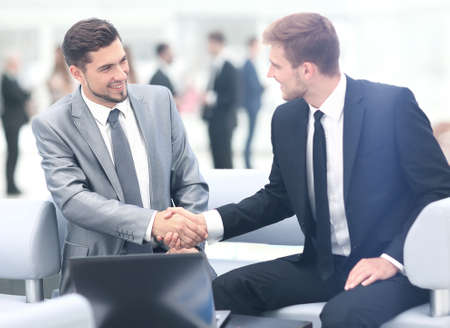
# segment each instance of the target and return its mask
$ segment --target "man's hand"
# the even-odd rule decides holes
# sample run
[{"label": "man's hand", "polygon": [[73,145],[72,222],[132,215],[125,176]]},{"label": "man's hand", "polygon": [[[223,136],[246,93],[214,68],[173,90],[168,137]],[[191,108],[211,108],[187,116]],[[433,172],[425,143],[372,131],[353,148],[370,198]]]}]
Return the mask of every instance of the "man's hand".
[{"label": "man's hand", "polygon": [[[168,210],[160,212],[156,214],[152,229],[152,235],[156,237],[160,240],[159,236],[165,236],[170,232],[177,236],[177,241],[173,242],[177,248],[190,248],[205,240],[207,237],[206,223],[198,220],[189,218],[177,213],[180,211],[170,211]],[[187,213],[191,214],[190,212],[186,211]]]},{"label": "man's hand", "polygon": [[198,249],[194,248],[182,248],[180,249],[170,248],[168,252],[167,250],[167,254],[183,254],[194,253],[198,253],[199,251]]},{"label": "man's hand", "polygon": [[367,286],[373,283],[378,280],[385,280],[390,278],[394,276],[399,270],[392,263],[385,259],[381,257],[375,258],[369,258],[360,260],[354,267],[350,272],[345,285],[344,289],[349,290],[361,284],[363,286]]},{"label": "man's hand", "polygon": [[[171,220],[169,219],[180,217],[180,216],[198,225],[202,230],[206,232],[202,241],[206,240],[207,236],[207,231],[206,220],[202,214],[194,214],[182,208],[176,207],[174,208],[168,208],[165,212],[165,218]],[[164,235],[158,235],[157,239],[164,242],[169,248],[173,248],[178,249],[185,247],[192,247],[199,243],[189,244],[183,243],[183,239],[181,238],[180,234],[174,231],[175,232],[169,232]]]}]

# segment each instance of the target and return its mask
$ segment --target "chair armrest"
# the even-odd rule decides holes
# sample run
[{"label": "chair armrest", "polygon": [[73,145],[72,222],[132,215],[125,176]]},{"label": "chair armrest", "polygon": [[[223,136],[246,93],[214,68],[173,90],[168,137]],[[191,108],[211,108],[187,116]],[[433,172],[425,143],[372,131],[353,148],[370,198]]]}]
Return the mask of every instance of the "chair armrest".
[{"label": "chair armrest", "polygon": [[427,205],[419,215],[410,229],[405,242],[404,251],[404,263],[406,272],[409,279],[414,285],[424,288],[437,290],[438,289],[450,289],[450,198],[446,198]]},{"label": "chair armrest", "polygon": [[31,304],[16,310],[0,313],[0,327],[19,328],[37,327],[58,328],[79,328],[77,327],[91,328],[95,327],[94,317],[91,306],[83,296],[76,294],[70,294],[58,298],[35,304]]},{"label": "chair armrest", "polygon": [[406,273],[409,279],[414,285],[431,290],[430,301],[430,310],[433,317],[450,315],[450,198],[446,198],[441,200],[431,203],[425,207],[419,215],[409,231],[405,242],[404,251],[404,262]]}]

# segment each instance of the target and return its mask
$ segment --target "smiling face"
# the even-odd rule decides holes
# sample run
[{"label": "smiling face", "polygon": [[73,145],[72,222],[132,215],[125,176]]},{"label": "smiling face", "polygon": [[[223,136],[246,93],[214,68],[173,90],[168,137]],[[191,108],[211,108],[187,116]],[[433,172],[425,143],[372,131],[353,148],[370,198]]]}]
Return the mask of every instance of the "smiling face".
[{"label": "smiling face", "polygon": [[124,101],[127,97],[127,81],[129,70],[127,58],[120,39],[116,38],[110,45],[93,52],[89,52],[90,62],[85,64],[84,69],[73,65],[70,66],[70,71],[74,77],[79,81],[83,89],[84,94],[91,100],[96,103],[112,108],[118,103]]},{"label": "smiling face", "polygon": [[274,44],[271,47],[269,56],[270,66],[267,76],[270,78],[274,78],[280,85],[283,99],[289,101],[298,98],[303,98],[308,91],[306,80],[302,76],[304,69],[303,64],[301,64],[297,67],[292,67],[292,65],[285,56],[285,51],[281,45]]}]

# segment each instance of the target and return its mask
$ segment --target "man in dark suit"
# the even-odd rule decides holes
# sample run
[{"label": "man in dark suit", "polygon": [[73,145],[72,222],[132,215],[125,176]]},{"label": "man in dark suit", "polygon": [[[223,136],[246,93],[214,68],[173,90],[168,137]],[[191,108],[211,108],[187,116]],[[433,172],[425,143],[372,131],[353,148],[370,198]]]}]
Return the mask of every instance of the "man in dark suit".
[{"label": "man in dark suit", "polygon": [[20,128],[29,120],[25,109],[26,103],[30,98],[30,94],[20,86],[17,80],[17,76],[20,66],[20,62],[17,56],[13,55],[6,59],[5,71],[2,75],[1,87],[4,109],[2,120],[7,147],[6,173],[7,187],[7,195],[19,195],[21,192],[16,185],[14,176],[19,153],[19,148],[18,144]]},{"label": "man in dark suit", "polygon": [[149,84],[154,85],[159,85],[167,87],[171,92],[174,97],[176,97],[176,91],[168,75],[167,71],[168,67],[172,64],[173,60],[173,55],[171,49],[168,44],[164,43],[157,44],[156,51],[159,61],[158,68],[154,74],[150,79]]},{"label": "man in dark suit", "polygon": [[[341,73],[339,67],[339,42],[333,26],[329,20],[317,14],[294,14],[274,22],[264,33],[265,42],[271,45],[269,77],[276,79],[280,84],[284,99],[288,102],[278,107],[273,116],[272,125],[272,142],[274,157],[268,185],[254,195],[236,204],[230,204],[200,215],[192,215],[184,209],[174,209],[173,214],[206,220],[210,240],[226,239],[281,220],[295,214],[306,238],[303,254],[282,258],[237,269],[219,277],[213,283],[216,308],[240,313],[255,314],[293,304],[327,301],[321,315],[322,327],[378,327],[401,312],[428,301],[428,291],[413,286],[403,272],[403,247],[407,232],[420,211],[429,203],[450,196],[450,170],[442,151],[433,136],[429,121],[419,107],[412,93],[408,89],[353,79]],[[168,244],[174,241],[166,238]]]},{"label": "man in dark suit", "polygon": [[203,117],[208,123],[208,129],[210,140],[210,145],[215,168],[233,168],[232,157],[232,135],[236,125],[236,110],[238,103],[238,91],[237,84],[238,76],[237,71],[233,65],[223,57],[223,50],[225,42],[225,36],[220,32],[211,32],[208,37],[208,51],[213,58],[211,70],[210,78],[205,99],[205,105],[203,109]]},{"label": "man in dark suit", "polygon": [[247,45],[248,47],[249,57],[245,62],[241,70],[242,80],[242,105],[245,109],[248,115],[249,127],[248,134],[245,146],[244,155],[246,168],[251,168],[251,144],[253,139],[257,116],[261,105],[261,97],[264,90],[259,79],[254,63],[259,51],[259,42],[255,37],[251,37],[248,41]]}]

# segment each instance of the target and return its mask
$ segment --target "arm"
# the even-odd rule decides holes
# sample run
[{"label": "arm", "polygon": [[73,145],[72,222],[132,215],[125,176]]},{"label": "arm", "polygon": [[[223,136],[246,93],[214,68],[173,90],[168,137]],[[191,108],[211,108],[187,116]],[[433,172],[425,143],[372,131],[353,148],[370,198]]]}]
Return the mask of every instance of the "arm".
[{"label": "arm", "polygon": [[[109,235],[139,244],[143,242],[145,233],[151,218],[155,211],[123,203],[116,199],[114,193],[107,197],[92,190],[89,180],[80,166],[74,153],[68,144],[71,141],[62,139],[60,132],[44,119],[37,118],[32,122],[33,131],[36,137],[38,149],[42,158],[42,164],[46,177],[48,188],[61,211],[68,220],[86,229]],[[162,232],[177,231],[181,228],[185,228],[185,222],[178,220],[173,220],[160,227]]]},{"label": "arm", "polygon": [[110,199],[92,190],[88,179],[83,170],[79,165],[76,157],[69,145],[49,122],[38,117],[32,121],[33,132],[36,138],[37,146],[42,159],[42,165],[46,178],[48,188],[59,208],[68,220],[86,229],[103,233],[137,243],[142,243],[147,226],[154,211],[123,203],[115,199]]},{"label": "arm", "polygon": [[208,186],[199,172],[199,168],[197,160],[189,144],[183,124],[174,103],[172,96],[169,93],[170,103],[170,108],[172,135],[172,156],[171,179],[171,196],[175,205],[186,209],[194,213],[204,212],[207,208],[208,202]]},{"label": "arm", "polygon": [[412,93],[407,89],[403,89],[403,93],[397,99],[395,115],[396,135],[396,148],[399,155],[399,161],[406,180],[416,196],[416,205],[412,210],[403,228],[384,252],[394,258],[401,263],[403,263],[403,250],[406,234],[420,212],[426,205],[434,201],[450,196],[450,168],[440,147],[434,137],[428,119],[419,107]]},{"label": "arm", "polygon": [[395,144],[401,169],[404,175],[416,197],[416,203],[405,222],[403,227],[384,251],[381,257],[364,259],[358,262],[350,273],[345,286],[346,290],[353,288],[361,283],[364,287],[378,280],[388,279],[396,274],[399,270],[399,264],[403,265],[403,252],[406,236],[411,226],[415,221],[417,216],[426,205],[436,200],[450,196],[450,171],[446,160],[439,146],[433,136],[429,122],[425,115],[418,106],[411,92],[406,88],[403,93],[398,96],[395,105]]}]

